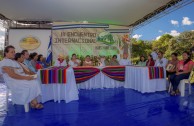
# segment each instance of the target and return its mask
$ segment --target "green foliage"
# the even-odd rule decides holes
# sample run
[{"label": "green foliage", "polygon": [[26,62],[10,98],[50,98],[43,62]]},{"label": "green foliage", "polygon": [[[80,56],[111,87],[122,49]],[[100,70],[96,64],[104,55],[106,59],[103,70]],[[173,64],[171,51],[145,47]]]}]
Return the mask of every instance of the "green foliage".
[{"label": "green foliage", "polygon": [[[152,49],[157,48],[158,50],[163,52],[165,57],[169,59],[170,59],[171,55],[171,53],[175,52],[179,54],[179,58],[184,51],[189,51],[191,47],[194,46],[194,31],[186,31],[182,33],[179,36],[175,37],[172,36],[168,34],[165,34],[160,37],[160,39],[151,41],[147,41],[132,39],[132,62],[135,63],[138,61],[140,56],[143,55],[147,57],[152,51]],[[192,44],[193,42],[193,45]]]},{"label": "green foliage", "polygon": [[0,50],[0,62],[3,58],[3,50]]},{"label": "green foliage", "polygon": [[138,61],[140,56],[145,56],[146,58],[148,54],[149,55],[152,51],[152,43],[150,42],[140,40],[132,39],[132,61],[133,63],[137,63],[137,61]]}]

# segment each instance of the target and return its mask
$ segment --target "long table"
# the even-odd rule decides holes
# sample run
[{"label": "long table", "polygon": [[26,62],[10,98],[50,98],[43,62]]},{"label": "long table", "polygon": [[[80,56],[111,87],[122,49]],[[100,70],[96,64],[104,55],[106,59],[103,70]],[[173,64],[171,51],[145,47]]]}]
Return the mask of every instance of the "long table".
[{"label": "long table", "polygon": [[[126,66],[125,69],[125,81],[123,82],[117,81],[108,77],[101,72],[89,80],[82,83],[77,84],[78,88],[81,89],[93,89],[102,88],[100,89],[107,88],[114,88],[123,87],[133,89],[138,91],[142,93],[147,93],[151,92],[162,91],[166,90],[166,76],[164,71],[164,78],[160,79],[150,79],[149,76],[148,67],[142,67],[130,66]],[[101,69],[103,68],[98,68]]]},{"label": "long table", "polygon": [[41,98],[41,102],[43,103],[48,101],[50,100],[54,100],[56,103],[57,101],[60,102],[61,100],[65,100],[66,103],[70,102],[74,100],[78,100],[79,99],[78,94],[79,93],[77,88],[75,78],[73,69],[70,66],[67,70],[67,72],[66,77],[67,75],[67,80],[66,84],[56,84],[58,83],[52,84],[41,84],[40,75],[40,70],[38,73],[38,77],[41,87],[42,94]]},{"label": "long table", "polygon": [[[112,79],[104,74],[100,71],[100,73],[99,73],[95,76],[87,81],[77,84],[78,89],[96,89],[101,88],[99,89],[108,88],[115,88],[122,87],[124,86],[124,82],[120,81],[119,81]],[[96,67],[101,70],[102,69],[104,68],[102,67]]]},{"label": "long table", "polygon": [[[108,88],[116,88],[121,87],[133,89],[138,91],[142,93],[146,93],[166,90],[166,75],[164,75],[164,78],[160,79],[150,79],[149,76],[148,67],[144,67],[126,66],[125,68],[125,72],[123,70],[123,73],[125,73],[125,80],[124,82],[112,79],[106,75],[101,71],[98,74],[86,81],[78,84],[79,83],[76,84],[74,72],[74,71],[70,66],[67,70],[67,80],[66,84],[56,84],[58,83],[52,84],[41,84],[42,95],[41,100],[43,103],[47,101],[52,100],[60,102],[61,100],[65,100],[66,102],[67,103],[74,100],[78,100],[79,99],[78,94],[78,89],[94,89],[101,88],[99,89]],[[40,80],[40,72],[38,72],[38,76]],[[99,67],[98,69],[102,70],[103,69]]]}]

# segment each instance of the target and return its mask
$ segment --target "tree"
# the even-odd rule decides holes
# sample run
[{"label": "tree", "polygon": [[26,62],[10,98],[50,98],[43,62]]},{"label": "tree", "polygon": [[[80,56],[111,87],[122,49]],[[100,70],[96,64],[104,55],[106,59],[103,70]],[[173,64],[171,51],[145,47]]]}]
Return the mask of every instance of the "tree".
[{"label": "tree", "polygon": [[138,61],[140,56],[145,56],[146,58],[148,54],[149,55],[151,52],[152,47],[152,43],[148,41],[139,40],[135,39],[130,40],[132,41],[132,62],[135,63]]},{"label": "tree", "polygon": [[176,37],[174,37],[168,34],[165,34],[160,37],[160,39],[151,41],[147,41],[132,39],[132,62],[135,63],[138,61],[140,56],[142,55],[146,56],[152,52],[152,48],[156,48],[163,52],[165,57],[168,59],[170,59],[172,53],[175,52],[179,54],[179,57],[181,57],[181,54],[185,51],[189,51],[192,46],[192,42],[194,45],[194,31],[186,31],[181,33],[180,34],[180,35]]},{"label": "tree", "polygon": [[173,52],[175,52],[179,54],[179,57],[181,57],[181,54],[185,51],[190,51],[191,46],[192,48],[192,43],[194,43],[194,31],[188,31],[184,32],[180,33],[180,34],[179,36],[172,39],[170,41],[171,44],[168,46],[170,46],[170,50]]}]

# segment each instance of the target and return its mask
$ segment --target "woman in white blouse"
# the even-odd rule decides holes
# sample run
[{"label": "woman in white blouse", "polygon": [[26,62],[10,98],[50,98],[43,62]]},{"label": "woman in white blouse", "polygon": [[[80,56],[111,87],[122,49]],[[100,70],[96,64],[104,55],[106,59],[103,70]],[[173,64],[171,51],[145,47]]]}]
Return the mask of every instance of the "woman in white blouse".
[{"label": "woman in white blouse", "polygon": [[80,60],[77,59],[76,54],[72,54],[72,57],[68,64],[73,67],[80,66]]}]

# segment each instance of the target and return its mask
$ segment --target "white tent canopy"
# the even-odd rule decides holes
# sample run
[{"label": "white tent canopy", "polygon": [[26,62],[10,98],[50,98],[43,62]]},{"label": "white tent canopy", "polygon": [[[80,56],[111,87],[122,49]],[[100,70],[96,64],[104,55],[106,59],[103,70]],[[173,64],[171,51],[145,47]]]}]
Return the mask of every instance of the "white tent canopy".
[{"label": "white tent canopy", "polygon": [[131,25],[144,17],[149,14],[171,2],[177,0],[0,0],[0,14],[4,15],[8,19],[19,21],[48,21],[52,22],[57,21],[65,21],[69,22],[74,21],[87,21],[93,23],[97,23],[110,24],[127,26]]}]

